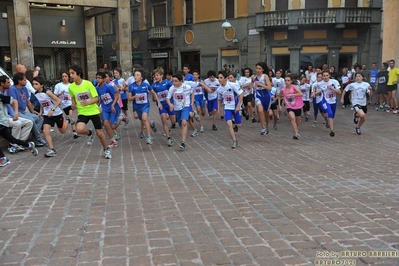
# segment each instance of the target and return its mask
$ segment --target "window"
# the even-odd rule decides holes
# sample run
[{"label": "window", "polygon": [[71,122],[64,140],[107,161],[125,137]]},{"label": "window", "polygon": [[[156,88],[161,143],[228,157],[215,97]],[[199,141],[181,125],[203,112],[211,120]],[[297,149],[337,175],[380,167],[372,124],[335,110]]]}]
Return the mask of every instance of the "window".
[{"label": "window", "polygon": [[276,0],[276,4],[275,9],[277,11],[287,11],[288,9],[288,0]]},{"label": "window", "polygon": [[345,0],[345,7],[348,8],[354,8],[358,7],[358,0]]},{"label": "window", "polygon": [[193,22],[193,0],[186,0],[185,3],[185,23],[188,24],[192,24]]},{"label": "window", "polygon": [[139,31],[139,14],[138,9],[132,9],[131,12],[131,31]]},{"label": "window", "polygon": [[153,27],[163,27],[167,26],[166,8],[166,4],[160,4],[158,5],[153,5]]},{"label": "window", "polygon": [[308,9],[308,8],[311,9],[324,8],[328,8],[328,0],[306,0],[305,4],[305,8]]},{"label": "window", "polygon": [[226,19],[231,19],[235,17],[235,0],[226,0],[226,9],[225,7],[226,11]]}]

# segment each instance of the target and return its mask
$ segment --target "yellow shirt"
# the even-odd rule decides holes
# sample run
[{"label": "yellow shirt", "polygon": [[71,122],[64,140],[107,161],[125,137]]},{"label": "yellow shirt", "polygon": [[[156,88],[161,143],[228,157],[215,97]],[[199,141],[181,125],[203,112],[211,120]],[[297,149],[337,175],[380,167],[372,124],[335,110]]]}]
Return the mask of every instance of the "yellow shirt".
[{"label": "yellow shirt", "polygon": [[399,72],[399,68],[394,67],[396,68],[391,69],[388,74],[388,80],[387,85],[394,85],[394,82],[398,83]]},{"label": "yellow shirt", "polygon": [[69,86],[69,92],[71,97],[74,98],[77,106],[78,115],[90,116],[99,114],[100,112],[98,105],[95,103],[85,106],[84,107],[81,103],[85,101],[89,101],[94,98],[99,96],[98,95],[97,90],[91,82],[86,80],[82,80],[82,84],[78,85],[74,82]]}]

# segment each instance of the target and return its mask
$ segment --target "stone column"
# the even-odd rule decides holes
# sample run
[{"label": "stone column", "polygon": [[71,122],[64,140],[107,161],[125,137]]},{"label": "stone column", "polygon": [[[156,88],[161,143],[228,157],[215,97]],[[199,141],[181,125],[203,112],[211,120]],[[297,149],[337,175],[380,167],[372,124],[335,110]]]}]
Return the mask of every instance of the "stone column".
[{"label": "stone column", "polygon": [[[15,29],[16,51],[16,58],[17,64],[24,64],[29,69],[33,69],[34,60],[33,59],[32,42],[35,40],[32,40],[31,18],[30,15],[29,0],[19,0],[17,1],[13,1],[13,8],[15,20]],[[28,38],[30,38],[30,42],[28,44]]]},{"label": "stone column", "polygon": [[290,48],[289,46],[290,54],[290,67],[291,73],[295,73],[299,74],[300,66],[299,67],[300,57],[300,51],[301,47],[299,46],[291,46]]},{"label": "stone column", "polygon": [[341,47],[339,44],[339,46],[335,45],[336,46],[329,46],[328,63],[329,66],[335,66],[336,72],[339,72],[339,51]]},{"label": "stone column", "polygon": [[96,45],[95,26],[95,17],[86,17],[85,20],[85,31],[86,47],[87,65],[87,69],[88,77],[85,77],[89,80],[93,80],[97,71]]},{"label": "stone column", "polygon": [[131,33],[131,20],[130,22],[131,17],[130,2],[129,0],[118,0],[118,6],[117,11],[118,17],[117,40],[117,47],[118,47],[117,51],[118,61],[123,72],[131,70],[132,64],[132,56]]}]

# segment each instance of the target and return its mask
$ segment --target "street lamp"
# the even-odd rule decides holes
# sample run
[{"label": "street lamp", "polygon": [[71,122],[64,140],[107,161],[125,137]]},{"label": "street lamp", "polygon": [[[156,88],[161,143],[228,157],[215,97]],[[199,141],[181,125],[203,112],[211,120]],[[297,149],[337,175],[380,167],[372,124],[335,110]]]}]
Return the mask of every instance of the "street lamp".
[{"label": "street lamp", "polygon": [[225,29],[226,30],[230,28],[232,28],[232,27],[231,23],[227,20],[225,21],[224,21],[221,27]]}]

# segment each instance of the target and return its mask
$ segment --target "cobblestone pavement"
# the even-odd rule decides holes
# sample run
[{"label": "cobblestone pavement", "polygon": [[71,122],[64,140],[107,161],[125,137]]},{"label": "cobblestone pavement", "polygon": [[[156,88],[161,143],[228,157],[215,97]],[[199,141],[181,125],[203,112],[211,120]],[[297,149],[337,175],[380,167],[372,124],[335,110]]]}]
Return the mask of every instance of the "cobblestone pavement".
[{"label": "cobblestone pavement", "polygon": [[[113,160],[103,159],[99,139],[95,137],[93,146],[86,146],[84,137],[73,141],[70,133],[63,136],[53,132],[59,156],[50,159],[43,157],[46,148],[40,148],[38,158],[26,152],[9,156],[12,164],[0,169],[0,265],[274,265],[310,265],[330,262],[333,257],[338,257],[340,265],[399,265],[399,205],[398,128],[399,116],[371,110],[360,136],[355,135],[351,110],[337,110],[335,131],[337,137],[332,138],[320,122],[317,128],[312,128],[312,119],[300,125],[301,140],[294,140],[287,117],[281,117],[278,130],[271,130],[265,137],[259,134],[260,124],[244,120],[243,125],[237,135],[240,146],[233,151],[224,121],[218,120],[218,132],[211,131],[211,118],[205,117],[205,132],[194,138],[188,137],[186,150],[181,151],[176,143],[171,149],[162,136],[159,116],[153,107],[151,116],[159,126],[153,145],[149,146],[138,135],[138,121],[131,122],[128,130],[120,129],[122,139],[113,151]],[[180,139],[180,129],[171,129],[177,143]],[[355,250],[362,253],[348,253]]]}]

